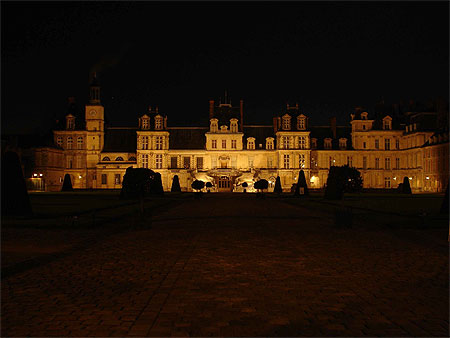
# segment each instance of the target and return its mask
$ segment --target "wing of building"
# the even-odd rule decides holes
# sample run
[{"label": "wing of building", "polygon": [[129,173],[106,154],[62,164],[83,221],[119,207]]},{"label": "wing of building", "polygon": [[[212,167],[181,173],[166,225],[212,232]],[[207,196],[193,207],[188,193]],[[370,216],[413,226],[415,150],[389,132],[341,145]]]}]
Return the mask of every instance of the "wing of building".
[{"label": "wing of building", "polygon": [[90,85],[90,101],[85,107],[84,116],[79,116],[69,111],[63,124],[53,130],[53,145],[33,148],[34,164],[32,172],[27,172],[28,178],[40,179],[39,189],[50,190],[60,190],[65,173],[71,174],[74,189],[119,189],[127,167],[145,167],[161,173],[164,189],[170,190],[174,175],[178,175],[182,191],[190,191],[192,180],[199,179],[212,182],[214,191],[243,191],[242,182],[249,183],[248,191],[252,191],[253,182],[261,178],[267,179],[270,185],[269,190],[273,189],[276,177],[280,176],[283,189],[288,192],[296,181],[300,170],[304,170],[310,188],[323,188],[327,179],[329,168],[336,165],[348,165],[357,168],[362,174],[364,188],[385,189],[396,188],[405,176],[409,177],[414,192],[437,192],[445,190],[448,183],[449,167],[448,129],[439,126],[448,126],[448,108],[430,109],[415,108],[402,112],[398,108],[388,109],[379,106],[373,117],[358,107],[351,115],[351,123],[346,126],[338,126],[334,117],[327,126],[314,126],[309,124],[308,113],[297,106],[288,106],[267,125],[248,125],[244,123],[244,104],[242,100],[235,107],[226,99],[218,104],[213,101],[209,103],[209,127],[169,127],[167,116],[156,108],[151,108],[138,119],[135,128],[105,128],[104,109],[100,100],[100,87],[96,80]]}]

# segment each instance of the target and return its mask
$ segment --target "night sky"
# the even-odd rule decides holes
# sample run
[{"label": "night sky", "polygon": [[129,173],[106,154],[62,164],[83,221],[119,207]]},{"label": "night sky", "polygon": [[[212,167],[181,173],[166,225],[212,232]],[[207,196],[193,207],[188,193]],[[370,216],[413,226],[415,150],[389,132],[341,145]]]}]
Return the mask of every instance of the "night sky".
[{"label": "night sky", "polygon": [[245,123],[269,124],[287,103],[297,103],[314,124],[327,124],[329,116],[337,116],[339,124],[348,124],[350,111],[359,104],[369,109],[382,99],[389,103],[414,99],[419,101],[440,97],[448,99],[449,83],[449,3],[444,2],[339,2],[327,3],[287,2],[283,3],[261,2],[114,2],[110,3],[94,2],[17,2],[1,2],[2,84],[2,133],[42,132],[49,128],[56,117],[62,118],[66,114],[68,96],[75,96],[80,108],[86,103],[90,73],[96,70],[102,87],[102,99],[108,121],[115,126],[136,126],[138,117],[147,111],[148,105],[157,106],[168,116],[168,125],[208,125],[208,100],[220,98],[227,89],[233,105],[243,98]]}]

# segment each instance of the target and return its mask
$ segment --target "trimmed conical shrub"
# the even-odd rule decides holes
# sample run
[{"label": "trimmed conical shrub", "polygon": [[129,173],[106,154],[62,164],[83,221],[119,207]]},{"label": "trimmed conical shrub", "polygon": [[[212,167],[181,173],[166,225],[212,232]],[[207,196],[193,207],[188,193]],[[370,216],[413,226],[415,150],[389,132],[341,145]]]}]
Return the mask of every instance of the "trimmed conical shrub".
[{"label": "trimmed conical shrub", "polygon": [[278,193],[278,194],[282,193],[282,189],[280,177],[278,175],[275,182],[274,193]]},{"label": "trimmed conical shrub", "polygon": [[173,178],[171,190],[171,192],[181,192],[181,188],[180,186],[179,179],[178,175],[175,175]]},{"label": "trimmed conical shrub", "polygon": [[73,189],[70,175],[69,174],[65,174],[63,183],[61,191],[73,191]]},{"label": "trimmed conical shrub", "polygon": [[162,183],[161,174],[157,172],[155,172],[154,175],[153,183],[151,186],[151,192],[152,194],[163,195],[164,193],[164,191]]},{"label": "trimmed conical shrub", "polygon": [[[309,194],[308,188],[304,172],[303,170],[300,170],[298,178],[298,180],[294,194],[296,196],[308,196]],[[301,188],[303,188],[303,194],[300,193]]]},{"label": "trimmed conical shrub", "polygon": [[405,176],[403,180],[402,191],[405,194],[412,194],[411,188],[410,185],[409,178]]},{"label": "trimmed conical shrub", "polygon": [[8,151],[3,154],[2,159],[1,182],[1,197],[2,215],[32,215],[32,210],[28,194],[25,181],[22,170],[19,157],[16,152]]}]

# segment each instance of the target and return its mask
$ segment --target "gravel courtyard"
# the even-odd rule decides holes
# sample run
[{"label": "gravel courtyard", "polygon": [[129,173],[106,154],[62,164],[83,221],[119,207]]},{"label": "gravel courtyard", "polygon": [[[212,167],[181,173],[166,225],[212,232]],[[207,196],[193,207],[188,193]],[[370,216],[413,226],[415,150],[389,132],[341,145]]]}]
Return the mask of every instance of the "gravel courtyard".
[{"label": "gravel courtyard", "polygon": [[256,199],[254,194],[205,194],[203,199],[186,199],[172,208],[156,214],[141,228],[114,233],[59,258],[2,279],[2,336],[449,336],[449,253],[446,229],[392,229],[357,223],[350,229],[337,229],[327,214],[299,206],[288,204],[277,198]]}]

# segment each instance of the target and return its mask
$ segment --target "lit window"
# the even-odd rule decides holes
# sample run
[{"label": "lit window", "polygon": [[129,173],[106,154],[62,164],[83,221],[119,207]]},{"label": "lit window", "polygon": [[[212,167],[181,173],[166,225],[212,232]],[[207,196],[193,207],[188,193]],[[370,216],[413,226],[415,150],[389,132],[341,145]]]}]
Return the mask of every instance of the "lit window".
[{"label": "lit window", "polygon": [[222,149],[226,149],[226,140],[222,140]]},{"label": "lit window", "polygon": [[237,148],[237,144],[236,140],[232,140],[231,143],[231,147],[232,149],[236,149]]},{"label": "lit window", "polygon": [[390,162],[390,158],[385,158],[385,169],[389,170],[391,169]]},{"label": "lit window", "polygon": [[62,137],[60,136],[58,136],[57,139],[57,145],[61,147],[62,147],[63,141]]},{"label": "lit window", "polygon": [[297,129],[302,130],[303,130],[307,127],[306,126],[305,120],[307,120],[303,117],[299,117],[297,121]]},{"label": "lit window", "polygon": [[255,150],[255,139],[251,137],[252,138],[248,138],[247,141],[247,149],[253,150],[254,148]]},{"label": "lit window", "polygon": [[212,140],[212,148],[215,149],[217,148],[217,140]]},{"label": "lit window", "polygon": [[303,154],[299,154],[299,168],[304,168],[305,166],[305,155]]},{"label": "lit window", "polygon": [[390,150],[390,139],[385,139],[385,150]]},{"label": "lit window", "polygon": [[67,140],[67,149],[72,149],[73,142],[73,138],[72,137],[68,137]]},{"label": "lit window", "polygon": [[163,137],[161,136],[157,136],[156,139],[156,149],[158,150],[162,150],[163,148]]},{"label": "lit window", "polygon": [[290,167],[290,156],[285,154],[284,157],[284,162],[283,160],[284,168],[285,169],[289,169]]},{"label": "lit window", "polygon": [[156,116],[155,119],[155,129],[157,130],[161,130],[162,128],[162,117],[160,116]]},{"label": "lit window", "polygon": [[78,137],[77,140],[77,149],[83,149],[83,137]]},{"label": "lit window", "polygon": [[283,140],[283,149],[289,149],[289,137],[284,137],[282,138]]},{"label": "lit window", "polygon": [[290,130],[290,116],[284,116],[282,119],[282,129],[285,130]]},{"label": "lit window", "polygon": [[162,154],[157,154],[156,157],[155,166],[156,164],[156,169],[161,169],[162,167]]},{"label": "lit window", "polygon": [[299,149],[306,149],[306,137],[302,136],[300,136],[299,139]]},{"label": "lit window", "polygon": [[145,117],[144,116],[141,120],[141,125],[142,129],[149,129],[150,127],[150,123],[149,118]]},{"label": "lit window", "polygon": [[149,148],[148,149],[149,145],[149,137],[147,136],[143,136],[142,139],[142,149],[144,150],[148,150]]},{"label": "lit window", "polygon": [[273,138],[266,138],[266,149],[271,150],[273,150],[274,149]]},{"label": "lit window", "polygon": [[148,154],[143,154],[142,157],[142,167],[144,168],[148,168]]}]

